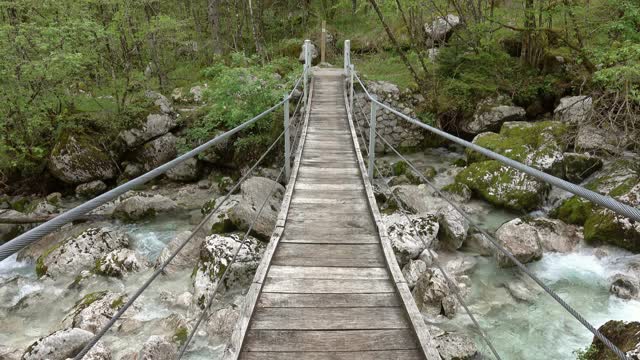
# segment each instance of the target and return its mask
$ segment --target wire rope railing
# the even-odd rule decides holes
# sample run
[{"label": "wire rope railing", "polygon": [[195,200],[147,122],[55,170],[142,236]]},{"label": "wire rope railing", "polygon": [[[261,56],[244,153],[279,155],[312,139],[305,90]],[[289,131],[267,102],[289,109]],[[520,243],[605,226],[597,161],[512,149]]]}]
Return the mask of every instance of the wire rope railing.
[{"label": "wire rope railing", "polygon": [[[354,103],[354,81],[358,83],[371,104],[371,111],[369,125],[368,171],[369,181],[373,183],[373,177],[375,165],[375,146],[376,138],[380,138],[383,143],[391,149],[393,153],[409,166],[410,170],[417,174],[420,180],[434,190],[436,194],[454,208],[467,222],[484,236],[492,246],[502,253],[519,269],[529,277],[617,356],[620,360],[631,360],[623,352],[555,292],[550,288],[504,247],[499,242],[496,238],[477,224],[463,209],[447,196],[421,173],[412,162],[405,157],[382,136],[376,129],[376,107],[384,108],[404,120],[460,145],[473,150],[552,185],[570,192],[636,221],[640,221],[640,210],[619,202],[611,197],[605,196],[553,176],[533,168],[435,128],[410,117],[379,101],[371,95],[357,73],[353,64],[345,64],[345,69],[349,69],[347,76],[349,89],[348,94],[350,104]],[[353,117],[353,105],[349,107]],[[362,117],[367,118],[361,108]],[[400,207],[401,202],[394,196]]]},{"label": "wire rope railing", "polygon": [[[457,300],[461,305],[473,323],[484,342],[485,342],[496,359],[502,360],[494,346],[480,325],[464,300],[458,285],[451,278],[447,273],[442,265],[429,247],[428,244],[421,235],[414,222],[407,214],[408,212],[401,201],[393,191],[388,183],[383,181],[383,183],[398,205],[401,209],[401,212],[405,219],[421,242],[425,247],[431,259],[445,279],[448,286],[452,289]],[[355,115],[351,117],[356,121],[358,131],[364,144],[366,143],[360,122]],[[381,172],[376,163],[373,163],[374,169],[379,175]],[[361,106],[358,107],[366,122],[367,118]],[[366,155],[369,156],[369,151],[366,146],[363,148]]]}]

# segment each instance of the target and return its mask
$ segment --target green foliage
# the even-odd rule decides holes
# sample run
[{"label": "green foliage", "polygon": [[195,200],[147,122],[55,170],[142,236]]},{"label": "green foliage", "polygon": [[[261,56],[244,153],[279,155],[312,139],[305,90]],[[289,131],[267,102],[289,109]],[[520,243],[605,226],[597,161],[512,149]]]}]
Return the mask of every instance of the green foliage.
[{"label": "green foliage", "polygon": [[574,351],[574,353],[576,356],[576,360],[595,360],[594,356],[596,355],[597,351],[597,350],[594,346],[590,345],[584,349],[582,349]]}]

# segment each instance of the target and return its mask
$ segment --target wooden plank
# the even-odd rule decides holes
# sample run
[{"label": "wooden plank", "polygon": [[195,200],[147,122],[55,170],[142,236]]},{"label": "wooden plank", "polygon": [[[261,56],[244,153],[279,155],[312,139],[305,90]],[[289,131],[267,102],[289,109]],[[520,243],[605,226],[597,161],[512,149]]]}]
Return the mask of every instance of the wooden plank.
[{"label": "wooden plank", "polygon": [[315,294],[324,293],[395,293],[395,288],[391,281],[378,279],[370,279],[366,280],[360,279],[296,279],[274,278],[267,276],[262,292],[293,293]]},{"label": "wooden plank", "polygon": [[409,329],[395,329],[391,330],[364,330],[330,331],[302,331],[280,330],[248,330],[245,351],[274,351],[278,352],[297,351],[303,352],[312,351],[366,351],[389,350],[408,350],[415,349],[417,344],[413,332]]},{"label": "wooden plank", "polygon": [[340,308],[257,308],[252,319],[252,329],[261,330],[342,330],[377,329],[406,329],[410,327],[403,309],[398,307],[364,308],[350,308],[342,307]]},{"label": "wooden plank", "polygon": [[305,267],[272,265],[267,276],[274,278],[280,277],[292,279],[302,278],[303,279],[390,279],[389,274],[385,268],[364,268],[342,267]]},{"label": "wooden plank", "polygon": [[312,258],[310,257],[304,258],[285,256],[275,256],[271,263],[275,265],[298,266],[315,266],[338,267],[385,267],[385,262],[383,256],[379,258]]},{"label": "wooden plank", "polygon": [[314,184],[306,182],[301,181],[297,181],[295,190],[315,190],[320,191],[343,190],[359,190],[364,191],[364,187],[360,184]]},{"label": "wooden plank", "polygon": [[298,360],[302,359],[309,360],[423,360],[422,354],[416,350],[384,350],[382,351],[376,351],[340,352],[336,351],[326,352],[243,352],[241,356],[242,360]]},{"label": "wooden plank", "polygon": [[288,225],[288,235],[295,237],[304,237],[311,236],[327,238],[347,238],[360,235],[367,235],[373,236],[377,235],[373,226],[349,226],[345,225],[329,227],[316,226],[310,223],[307,225],[303,224],[294,224]]},{"label": "wooden plank", "polygon": [[286,293],[271,293],[263,292],[258,300],[257,307],[286,307],[290,308],[313,307],[315,308],[320,307],[396,307],[402,304],[400,298],[394,293],[377,293],[355,294],[346,294],[342,293],[336,294],[308,294]]},{"label": "wooden plank", "polygon": [[287,237],[283,237],[279,242],[288,243],[298,243],[321,244],[379,244],[379,240],[377,237],[369,235],[361,235],[329,236],[325,236],[313,234],[303,236],[292,234]]},{"label": "wooden plank", "polygon": [[286,244],[282,243],[275,252],[275,256],[284,257],[284,256],[299,257],[299,258],[310,257],[314,258],[321,257],[344,258],[378,258],[382,256],[382,252],[380,246],[376,244],[343,245],[323,244]]}]

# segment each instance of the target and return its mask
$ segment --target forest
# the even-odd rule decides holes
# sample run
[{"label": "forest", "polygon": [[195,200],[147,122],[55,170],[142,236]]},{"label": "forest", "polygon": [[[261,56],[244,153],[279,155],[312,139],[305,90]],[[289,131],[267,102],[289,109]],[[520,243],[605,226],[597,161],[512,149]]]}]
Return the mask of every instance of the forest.
[{"label": "forest", "polygon": [[[418,109],[422,119],[455,133],[468,122],[478,102],[488,96],[504,95],[526,109],[529,119],[552,110],[559,97],[569,94],[592,94],[595,109],[591,120],[599,126],[625,134],[626,146],[637,146],[640,97],[640,5],[634,0],[355,0],[285,1],[237,0],[139,1],[115,0],[47,1],[1,1],[0,46],[3,55],[0,64],[0,185],[8,191],[27,190],[46,191],[45,182],[32,180],[47,174],[47,160],[57,142],[71,132],[94,138],[97,145],[116,161],[119,156],[118,133],[141,123],[152,105],[145,92],[153,89],[169,97],[174,89],[206,83],[207,106],[181,119],[186,134],[179,139],[182,151],[207,140],[218,131],[258,113],[283,95],[283,82],[272,77],[276,73],[290,83],[301,71],[297,61],[303,39],[309,38],[317,44],[320,38],[320,21],[325,20],[329,29],[328,62],[341,65],[343,41],[350,38],[357,71],[372,80],[388,80],[425,97]],[[440,40],[438,57],[433,56],[424,26],[450,13],[460,17],[456,32]],[[250,148],[268,143],[276,125],[262,124],[248,131],[253,134],[234,146]],[[254,76],[267,81],[252,87],[249,83]]]}]

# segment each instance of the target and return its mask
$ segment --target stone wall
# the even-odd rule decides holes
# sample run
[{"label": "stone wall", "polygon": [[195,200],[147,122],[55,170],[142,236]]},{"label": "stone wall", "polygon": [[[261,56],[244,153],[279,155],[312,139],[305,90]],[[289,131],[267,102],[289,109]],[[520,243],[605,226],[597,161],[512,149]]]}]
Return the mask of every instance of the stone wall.
[{"label": "stone wall", "polygon": [[[419,127],[411,124],[396,115],[385,109],[378,108],[376,130],[391,144],[395,147],[409,148],[419,146],[425,138],[425,131]],[[397,86],[389,82],[377,81],[367,81],[365,83],[371,95],[375,95],[380,102],[386,104],[402,113],[412,117],[417,118],[414,108],[423,99],[421,95],[414,95],[407,91],[401,92]],[[363,128],[365,137],[368,142],[369,134],[369,127],[363,116],[370,117],[370,102],[363,92],[356,92],[354,99],[354,108],[356,120],[358,120]],[[376,140],[376,152],[381,153],[389,150],[379,138]]]}]

